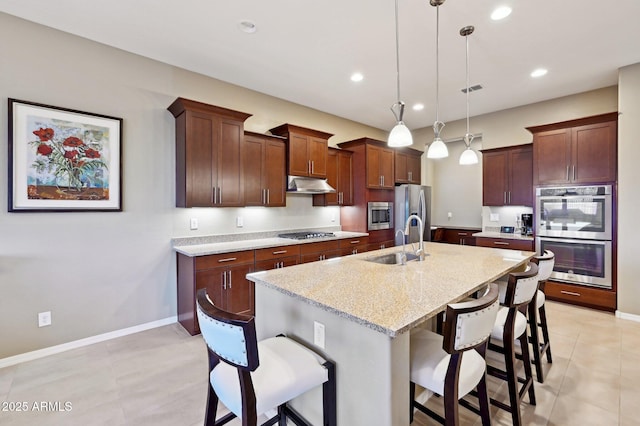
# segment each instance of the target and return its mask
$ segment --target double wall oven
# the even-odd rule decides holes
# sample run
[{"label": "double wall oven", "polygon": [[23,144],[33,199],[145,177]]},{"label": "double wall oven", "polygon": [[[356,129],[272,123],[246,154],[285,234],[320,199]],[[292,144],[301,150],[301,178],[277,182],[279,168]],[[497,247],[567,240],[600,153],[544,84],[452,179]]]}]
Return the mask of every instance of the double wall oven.
[{"label": "double wall oven", "polygon": [[542,187],[536,189],[536,251],[540,253],[550,249],[555,255],[555,264],[551,279],[558,281],[609,289],[612,288],[612,241],[613,229],[612,186],[608,185],[592,186]]}]

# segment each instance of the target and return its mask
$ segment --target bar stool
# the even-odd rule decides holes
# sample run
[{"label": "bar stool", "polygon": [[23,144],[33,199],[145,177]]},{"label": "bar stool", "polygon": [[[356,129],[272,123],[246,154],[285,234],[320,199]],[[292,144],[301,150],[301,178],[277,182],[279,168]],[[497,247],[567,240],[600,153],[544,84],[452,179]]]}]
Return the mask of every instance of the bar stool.
[{"label": "bar stool", "polygon": [[[459,425],[458,401],[477,387],[479,409],[460,401],[460,404],[481,415],[483,426],[490,425],[490,413],[486,379],[486,363],[484,358],[486,350],[487,340],[495,323],[499,309],[497,285],[491,284],[483,296],[475,300],[448,305],[446,309],[446,321],[444,325],[444,336],[422,329],[411,336],[410,349],[411,362],[410,367],[410,419],[413,423],[414,407],[446,425]],[[415,396],[416,384],[444,397],[445,414],[444,418],[416,401]]]},{"label": "bar stool", "polygon": [[[287,405],[288,401],[318,386],[323,385],[323,426],[336,426],[336,397],[335,364],[323,358],[311,350],[284,336],[269,338],[257,343],[254,317],[234,314],[222,310],[213,305],[207,295],[205,289],[197,291],[197,314],[202,335],[208,347],[209,375],[208,398],[205,417],[205,426],[221,426],[236,417],[242,418],[242,426],[256,426],[258,416],[277,407],[277,414],[263,425],[286,425],[288,417],[297,425],[310,425],[301,415]],[[218,399],[232,412],[216,420]]]},{"label": "bar stool", "polygon": [[[489,340],[489,349],[500,352],[504,355],[506,372],[488,364],[487,369],[489,374],[506,381],[508,385],[510,405],[491,398],[491,403],[504,410],[511,412],[513,425],[518,426],[522,425],[520,409],[520,401],[526,392],[532,405],[536,404],[527,332],[527,319],[525,313],[528,305],[536,294],[538,286],[538,268],[535,263],[529,262],[526,272],[518,272],[509,274],[505,295],[504,306],[500,308],[496,321]],[[525,372],[525,378],[518,377],[515,367],[516,361],[515,343],[519,343]],[[518,382],[522,383],[522,387],[518,389]]]},{"label": "bar stool", "polygon": [[[538,265],[538,272],[539,288],[534,299],[529,305],[528,312],[528,316],[530,331],[530,339],[533,349],[534,364],[536,368],[536,375],[538,382],[543,383],[544,379],[542,365],[542,359],[546,351],[547,362],[552,364],[552,359],[549,336],[545,307],[545,299],[544,287],[553,270],[555,262],[555,256],[553,252],[546,250],[543,255],[534,257],[532,261]],[[539,330],[542,334],[542,342],[540,341]]]}]

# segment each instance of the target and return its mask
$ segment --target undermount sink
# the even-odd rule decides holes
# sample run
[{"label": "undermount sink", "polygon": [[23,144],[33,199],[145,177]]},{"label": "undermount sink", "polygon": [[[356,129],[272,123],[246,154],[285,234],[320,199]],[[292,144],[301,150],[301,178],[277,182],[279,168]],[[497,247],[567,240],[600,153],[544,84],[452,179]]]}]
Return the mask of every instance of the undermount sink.
[{"label": "undermount sink", "polygon": [[[368,261],[380,264],[395,265],[401,265],[402,261],[403,253],[401,252],[395,252],[387,254],[373,257],[366,258],[365,260]],[[407,262],[418,259],[418,256],[412,253],[406,253],[406,260]]]}]

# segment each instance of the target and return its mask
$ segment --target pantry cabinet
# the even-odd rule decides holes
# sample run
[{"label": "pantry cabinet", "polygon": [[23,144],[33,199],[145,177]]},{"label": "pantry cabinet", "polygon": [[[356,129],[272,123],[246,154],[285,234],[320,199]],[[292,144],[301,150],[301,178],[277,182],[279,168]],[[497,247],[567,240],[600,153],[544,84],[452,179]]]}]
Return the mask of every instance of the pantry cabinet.
[{"label": "pantry cabinet", "polygon": [[282,207],[286,206],[285,141],[281,138],[245,131],[243,159],[244,176],[245,206]]},{"label": "pantry cabinet", "polygon": [[610,113],[547,125],[526,128],[533,133],[534,163],[533,175],[535,185],[582,184],[594,184],[615,182],[617,175],[617,113]]},{"label": "pantry cabinet", "polygon": [[289,124],[284,124],[270,130],[273,135],[285,137],[287,144],[287,171],[289,175],[318,178],[327,178],[328,139],[333,135],[328,133]]},{"label": "pantry cabinet", "polygon": [[176,130],[176,207],[209,207],[244,206],[243,150],[244,121],[252,115],[178,97],[168,108],[175,118]]},{"label": "pantry cabinet", "polygon": [[482,150],[483,168],[483,206],[505,206],[509,205],[526,206],[533,207],[533,150],[531,144],[486,150]]}]

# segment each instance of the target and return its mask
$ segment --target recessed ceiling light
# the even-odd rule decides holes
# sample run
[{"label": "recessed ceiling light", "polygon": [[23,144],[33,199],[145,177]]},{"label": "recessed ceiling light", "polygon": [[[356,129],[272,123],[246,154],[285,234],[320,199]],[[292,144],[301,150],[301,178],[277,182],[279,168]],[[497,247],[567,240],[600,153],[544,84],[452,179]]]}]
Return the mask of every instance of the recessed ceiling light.
[{"label": "recessed ceiling light", "polygon": [[548,70],[543,68],[539,68],[535,70],[530,74],[530,76],[535,78],[543,76],[547,74]]},{"label": "recessed ceiling light", "polygon": [[359,82],[363,80],[364,76],[360,73],[357,72],[351,75],[351,81],[355,82]]},{"label": "recessed ceiling light", "polygon": [[238,28],[242,31],[246,33],[255,33],[257,29],[257,27],[255,23],[251,21],[247,20],[243,20],[238,23]]},{"label": "recessed ceiling light", "polygon": [[512,10],[510,7],[506,6],[502,6],[497,8],[492,12],[491,17],[492,20],[500,20],[505,18],[511,14]]},{"label": "recessed ceiling light", "polygon": [[418,104],[414,104],[412,108],[416,111],[420,111],[424,109],[424,104],[420,103],[416,103]]}]

